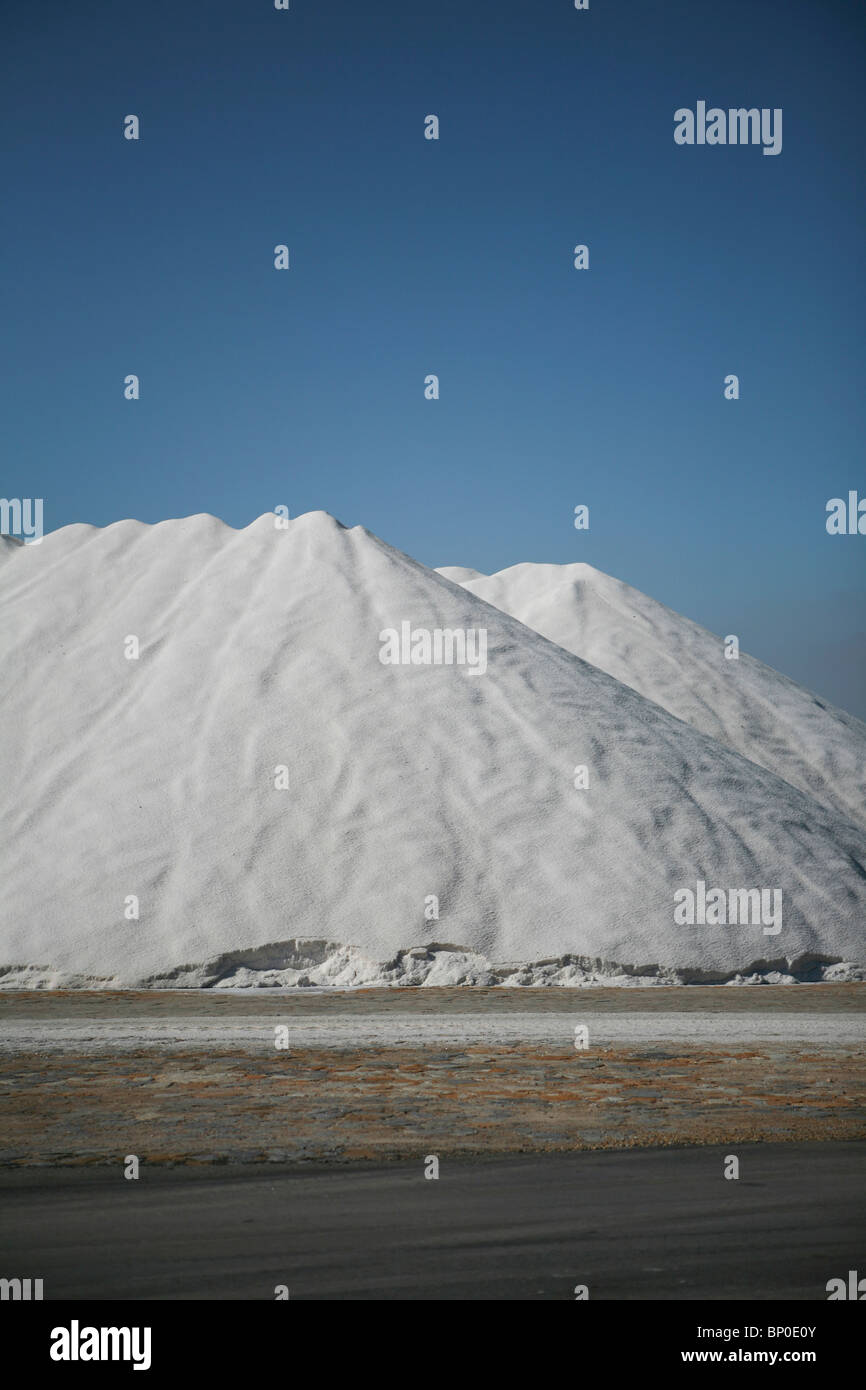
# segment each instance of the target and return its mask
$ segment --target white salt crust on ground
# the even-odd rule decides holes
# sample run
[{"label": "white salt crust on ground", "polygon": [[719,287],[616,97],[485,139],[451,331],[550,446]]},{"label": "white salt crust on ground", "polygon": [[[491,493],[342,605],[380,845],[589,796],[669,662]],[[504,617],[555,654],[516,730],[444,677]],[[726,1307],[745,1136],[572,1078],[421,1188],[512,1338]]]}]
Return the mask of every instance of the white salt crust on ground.
[{"label": "white salt crust on ground", "polygon": [[[493,982],[607,983],[619,969],[629,979],[823,978],[825,966],[865,966],[866,829],[787,782],[358,527],[348,530],[320,511],[276,529],[271,513],[239,532],[206,515],[161,523],[66,527],[31,547],[0,543],[0,869],[4,886],[0,949],[3,984],[283,984],[438,983],[471,982],[516,961]],[[780,889],[784,897],[782,933],[768,937],[759,926],[675,926],[674,892],[700,879],[711,887]],[[379,631],[405,622],[422,628],[487,628],[488,671],[474,677],[463,667],[381,665]],[[738,688],[719,684],[713,704],[725,729],[744,716]],[[124,904],[133,893],[140,901],[140,921],[124,921]],[[425,898],[439,897],[439,921],[424,920]],[[275,767],[288,766],[290,790],[275,790]],[[124,659],[129,634],[140,640],[140,660]],[[589,789],[573,787],[578,763],[589,768]],[[695,663],[705,663],[704,634],[695,627]],[[691,652],[681,639],[677,666],[688,673]],[[428,960],[421,949],[433,941],[451,944]]]},{"label": "white salt crust on ground", "polygon": [[[502,1014],[463,1012],[458,1015],[424,1014],[400,1017],[390,1013],[351,1013],[287,1018],[286,1050],[418,1046],[426,1044],[484,1045],[557,1045],[565,1052],[574,1053],[575,1024],[585,1024],[592,1049],[675,1042],[689,1046],[732,1047],[741,1044],[793,1043],[800,1047],[858,1046],[866,1042],[866,1017],[857,1014],[753,1012],[738,1014],[687,1011],[658,1014],[637,1011],[587,1014],[585,1021],[560,1013],[521,1012]],[[70,1053],[93,1055],[151,1049],[156,1051],[229,1049],[255,1056],[275,1054],[275,1024],[255,1014],[228,1019],[172,1017],[119,1021],[114,1019],[9,1021],[0,1030],[0,1056]]]},{"label": "white salt crust on ground", "polygon": [[[277,943],[254,950],[227,953],[213,961],[174,969],[139,981],[144,987],[163,990],[215,990],[231,992],[255,988],[275,991],[300,988],[314,993],[326,990],[352,991],[381,987],[439,987],[470,986],[514,988],[554,986],[570,988],[680,986],[692,984],[752,985],[757,984],[850,983],[866,981],[866,967],[847,962],[829,964],[806,956],[793,963],[785,959],[756,961],[745,971],[719,972],[671,968],[619,967],[614,963],[577,957],[495,965],[478,954],[439,944],[399,951],[390,961],[372,961],[356,948],[309,940]],[[64,973],[45,966],[6,967],[0,974],[0,990],[71,988],[87,990],[110,990],[124,987],[124,979]]]},{"label": "white salt crust on ground", "polygon": [[489,576],[464,568],[446,567],[437,571],[576,655],[609,674],[683,720],[774,773],[859,825],[866,825],[866,724],[743,652],[735,661],[724,658],[724,640],[624,583],[584,563],[562,565],[522,563]]}]

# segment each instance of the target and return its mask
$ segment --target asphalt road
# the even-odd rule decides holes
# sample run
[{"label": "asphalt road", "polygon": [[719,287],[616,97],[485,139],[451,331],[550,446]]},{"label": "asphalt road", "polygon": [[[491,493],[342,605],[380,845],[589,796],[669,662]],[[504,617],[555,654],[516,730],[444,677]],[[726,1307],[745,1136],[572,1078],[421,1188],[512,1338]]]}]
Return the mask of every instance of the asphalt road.
[{"label": "asphalt road", "polygon": [[45,1299],[274,1299],[276,1285],[287,1285],[291,1299],[573,1299],[576,1284],[588,1285],[590,1299],[826,1299],[826,1282],[856,1268],[866,1275],[866,1144],[739,1145],[740,1178],[723,1177],[724,1147],[518,1156],[480,1161],[452,1160],[441,1153],[439,1180],[424,1179],[424,1160],[380,1166],[303,1169],[211,1167],[142,1170],[139,1181],[126,1181],[119,1168],[7,1170],[0,1173],[0,1277],[43,1277]]}]

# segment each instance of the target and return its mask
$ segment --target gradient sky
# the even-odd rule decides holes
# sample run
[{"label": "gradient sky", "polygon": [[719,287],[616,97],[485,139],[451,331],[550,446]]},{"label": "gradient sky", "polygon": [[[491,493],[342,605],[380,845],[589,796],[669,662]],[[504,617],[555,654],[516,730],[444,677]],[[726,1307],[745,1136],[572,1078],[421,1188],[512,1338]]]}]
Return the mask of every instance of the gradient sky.
[{"label": "gradient sky", "polygon": [[[2,11],[4,449],[0,496],[44,497],[46,531],[77,521],[103,525],[130,516],[149,522],[206,510],[239,527],[282,502],[295,515],[318,507],[371,530],[428,565],[464,564],[489,572],[520,561],[589,561],[716,631],[738,633],[743,648],[866,718],[866,536],[828,537],[826,500],[865,488],[864,89],[866,26],[863,6],[829,0],[593,0],[583,13],[568,0],[293,0],[287,13],[265,0],[150,0],[136,5],[5,2]],[[676,147],[673,111],[697,103],[783,108],[783,153],[774,158],[753,147]],[[589,244],[590,271],[573,270],[572,247]],[[590,531],[573,529],[574,504],[590,505]],[[740,375],[741,400],[723,399],[726,373]],[[140,375],[141,400],[123,399],[126,373]],[[291,270],[273,269],[275,244],[289,244]],[[140,116],[141,140],[123,139],[123,117]],[[440,116],[439,142],[422,138],[427,113]],[[441,399],[424,400],[426,374],[439,374]]]}]

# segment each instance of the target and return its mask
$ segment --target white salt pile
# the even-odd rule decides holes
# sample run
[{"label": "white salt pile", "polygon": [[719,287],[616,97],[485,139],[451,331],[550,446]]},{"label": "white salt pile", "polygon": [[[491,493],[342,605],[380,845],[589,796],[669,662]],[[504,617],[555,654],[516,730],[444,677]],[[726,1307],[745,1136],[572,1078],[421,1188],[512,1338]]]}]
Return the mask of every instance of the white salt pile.
[{"label": "white salt pile", "polygon": [[[162,523],[67,527],[30,546],[0,545],[0,765],[1,983],[5,985],[163,984],[575,983],[710,979],[849,977],[865,964],[866,832],[843,808],[856,791],[841,749],[822,747],[845,716],[803,717],[799,787],[789,765],[796,742],[786,723],[813,698],[769,673],[791,697],[774,724],[767,704],[732,682],[717,648],[715,673],[702,629],[668,614],[677,645],[672,661],[684,690],[697,693],[711,672],[715,738],[668,714],[675,679],[664,662],[651,700],[476,596],[408,558],[359,527],[348,530],[320,511],[278,527],[269,513],[239,532],[206,515]],[[715,888],[728,904],[738,890],[765,890],[767,913],[721,924],[705,906]],[[466,664],[435,663],[454,640],[442,632],[466,634]],[[837,789],[804,785],[803,767],[821,769]],[[699,921],[689,926],[675,915],[690,892]],[[748,758],[728,746],[745,716],[756,723],[738,735]],[[427,664],[382,662],[414,650]]]},{"label": "white salt pile", "polygon": [[745,653],[726,660],[723,640],[631,587],[583,563],[564,565],[523,563],[488,576],[467,568],[449,567],[437,571],[591,664],[606,672],[686,722],[737,751],[860,824],[866,824],[866,725]]}]

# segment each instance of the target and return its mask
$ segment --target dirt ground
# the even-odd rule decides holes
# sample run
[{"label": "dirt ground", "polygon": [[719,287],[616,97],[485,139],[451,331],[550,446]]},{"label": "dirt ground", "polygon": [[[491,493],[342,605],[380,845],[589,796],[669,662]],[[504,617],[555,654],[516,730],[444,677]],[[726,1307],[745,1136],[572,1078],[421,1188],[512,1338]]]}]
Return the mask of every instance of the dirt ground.
[{"label": "dirt ground", "polygon": [[[98,1034],[99,1020],[230,1016],[286,1019],[334,1014],[563,1012],[563,1043],[497,1042],[465,1045],[293,1047],[285,1052],[234,1046],[161,1052],[152,1047],[51,1049],[49,1035],[37,1051],[0,1054],[0,1164],[12,1166],[120,1163],[129,1153],[148,1163],[332,1162],[450,1154],[494,1154],[663,1145],[866,1139],[866,1044],[816,1045],[797,1033],[797,1014],[866,1013],[866,985],[561,990],[372,990],[353,993],[39,992],[0,994],[0,1044],[5,1020],[88,1020]],[[717,1011],[734,1015],[774,1012],[791,1017],[790,1042],[734,1042],[724,1047],[665,1042],[650,1046],[574,1048],[570,1019],[620,1011],[654,1014]]]}]

